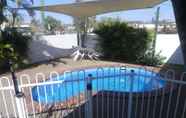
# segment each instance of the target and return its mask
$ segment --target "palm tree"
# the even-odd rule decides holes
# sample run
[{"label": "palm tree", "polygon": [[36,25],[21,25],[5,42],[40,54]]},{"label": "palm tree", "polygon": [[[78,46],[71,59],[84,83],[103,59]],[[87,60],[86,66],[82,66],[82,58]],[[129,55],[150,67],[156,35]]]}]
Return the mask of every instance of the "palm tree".
[{"label": "palm tree", "polygon": [[[74,23],[76,27],[77,32],[78,46],[83,47],[85,47],[85,44],[84,43],[87,37],[86,38],[87,32],[89,29],[91,29],[89,30],[93,29],[94,24],[95,26],[96,21],[96,17],[88,17],[86,18],[74,18]],[[91,1],[93,0],[76,0],[76,2],[84,2]]]},{"label": "palm tree", "polygon": [[[7,20],[4,14],[7,9],[12,15],[13,19],[13,23],[14,25],[15,18],[18,14],[17,15],[17,10],[12,8],[7,4],[7,0],[1,0],[0,3],[0,24],[1,24]],[[26,0],[11,0],[11,1],[16,3],[18,7],[28,7],[32,5]],[[35,13],[31,10],[27,10],[30,15],[33,16],[34,14]],[[33,0],[31,0],[30,1],[33,5]]]},{"label": "palm tree", "polygon": [[185,4],[185,0],[171,0],[172,2],[173,7],[176,21],[177,27],[178,32],[181,46],[183,54],[184,64],[185,70],[186,68],[186,15],[185,13],[186,9]]}]

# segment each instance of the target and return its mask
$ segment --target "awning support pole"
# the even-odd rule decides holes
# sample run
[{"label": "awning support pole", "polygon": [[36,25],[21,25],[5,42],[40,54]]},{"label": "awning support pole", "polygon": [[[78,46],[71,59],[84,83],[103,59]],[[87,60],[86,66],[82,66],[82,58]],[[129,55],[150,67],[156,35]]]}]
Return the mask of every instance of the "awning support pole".
[{"label": "awning support pole", "polygon": [[155,30],[153,42],[152,46],[153,50],[152,55],[153,53],[152,57],[154,58],[156,51],[155,52],[156,48],[156,42],[158,31],[159,17],[160,11],[160,7],[157,8],[156,17],[155,26]]}]

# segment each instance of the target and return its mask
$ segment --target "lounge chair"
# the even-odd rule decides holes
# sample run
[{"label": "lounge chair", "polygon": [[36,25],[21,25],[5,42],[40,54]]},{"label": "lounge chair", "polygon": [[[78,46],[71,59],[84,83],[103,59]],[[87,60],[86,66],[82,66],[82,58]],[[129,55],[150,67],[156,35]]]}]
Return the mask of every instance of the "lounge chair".
[{"label": "lounge chair", "polygon": [[74,61],[76,61],[84,59],[98,60],[99,54],[92,49],[88,48],[83,48],[77,47],[75,52],[70,56],[72,56]]}]

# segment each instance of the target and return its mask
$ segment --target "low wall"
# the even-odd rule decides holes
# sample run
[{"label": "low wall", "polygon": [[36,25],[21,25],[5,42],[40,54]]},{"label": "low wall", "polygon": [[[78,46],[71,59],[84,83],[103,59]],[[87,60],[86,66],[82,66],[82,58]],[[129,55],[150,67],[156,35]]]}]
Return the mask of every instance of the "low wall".
[{"label": "low wall", "polygon": [[[34,63],[47,60],[56,58],[69,56],[73,51],[72,47],[75,46],[76,48],[77,44],[77,38],[76,34],[65,34],[63,35],[51,35],[39,36],[35,36],[33,41],[30,44],[29,57],[32,63]],[[161,51],[161,55],[166,57],[167,58],[166,61],[167,63],[178,64],[183,64],[183,60],[182,51],[181,53],[179,38],[177,34],[158,34],[157,38],[156,47],[156,52],[157,52]],[[88,37],[88,40],[85,41],[85,45],[90,48],[96,48],[97,42],[97,41],[92,39],[96,38],[96,35],[92,34],[91,33]]]}]

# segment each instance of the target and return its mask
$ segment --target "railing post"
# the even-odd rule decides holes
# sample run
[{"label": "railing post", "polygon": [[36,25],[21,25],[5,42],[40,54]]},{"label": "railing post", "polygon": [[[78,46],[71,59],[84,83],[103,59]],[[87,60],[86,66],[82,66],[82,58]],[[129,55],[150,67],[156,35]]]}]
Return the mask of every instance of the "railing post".
[{"label": "railing post", "polygon": [[18,83],[15,73],[13,66],[13,64],[10,60],[9,62],[10,68],[13,84],[14,86],[15,96],[15,100],[17,109],[18,115],[19,118],[26,118],[26,114],[23,100],[24,96],[24,92],[23,94],[19,89]]},{"label": "railing post", "polygon": [[92,115],[92,80],[93,78],[91,74],[89,74],[87,79],[86,80],[86,97],[85,112],[85,118],[93,118]]},{"label": "railing post", "polygon": [[21,118],[26,118],[26,113],[23,100],[24,95],[21,91],[19,94],[16,94],[16,98],[15,101],[16,99],[16,104],[18,113],[18,117]]},{"label": "railing post", "polygon": [[131,70],[130,76],[129,80],[130,78],[130,87],[129,94],[128,105],[128,109],[127,118],[133,118],[131,117],[132,115],[132,109],[133,99],[132,101],[133,97],[133,88],[134,76],[135,72],[134,74],[134,70]]}]

